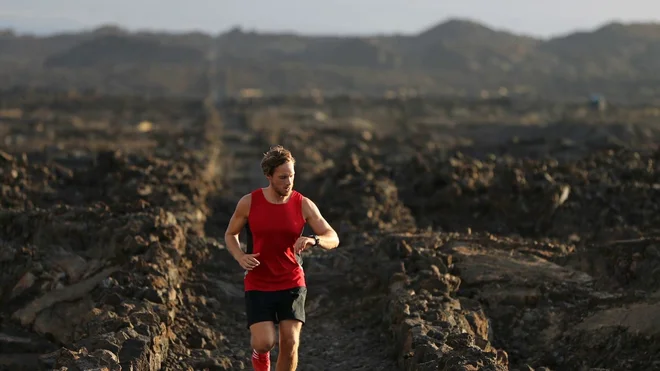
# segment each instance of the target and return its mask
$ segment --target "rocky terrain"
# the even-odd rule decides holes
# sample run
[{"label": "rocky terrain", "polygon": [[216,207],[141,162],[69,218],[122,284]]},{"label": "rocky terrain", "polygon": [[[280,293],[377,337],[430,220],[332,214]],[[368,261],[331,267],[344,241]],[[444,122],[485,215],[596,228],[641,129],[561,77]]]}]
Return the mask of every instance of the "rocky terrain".
[{"label": "rocky terrain", "polygon": [[296,188],[313,199],[340,234],[341,245],[336,251],[306,251],[303,260],[309,283],[308,316],[301,345],[300,370],[660,370],[660,347],[660,231],[657,227],[660,189],[657,112],[649,107],[613,108],[606,115],[589,107],[562,105],[511,106],[510,102],[277,98],[233,101],[118,98],[90,95],[55,94],[4,95],[0,104],[2,198],[0,202],[0,370],[250,370],[249,334],[244,326],[242,272],[223,246],[223,231],[239,196],[266,183],[259,171],[260,156],[272,143],[287,145],[297,158]]}]

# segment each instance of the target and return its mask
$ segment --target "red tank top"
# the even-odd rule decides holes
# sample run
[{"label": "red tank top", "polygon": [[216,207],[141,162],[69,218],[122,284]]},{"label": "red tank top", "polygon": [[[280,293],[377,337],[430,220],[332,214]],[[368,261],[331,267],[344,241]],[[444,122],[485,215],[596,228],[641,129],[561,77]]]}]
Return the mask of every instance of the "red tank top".
[{"label": "red tank top", "polygon": [[247,253],[261,253],[257,258],[261,264],[250,271],[246,271],[244,279],[245,290],[275,291],[305,286],[305,278],[301,260],[293,251],[293,246],[295,242],[302,234],[305,224],[305,220],[302,213],[302,204],[303,196],[294,190],[288,201],[282,204],[274,204],[266,200],[263,191],[260,187],[251,193],[251,203],[247,225]]}]

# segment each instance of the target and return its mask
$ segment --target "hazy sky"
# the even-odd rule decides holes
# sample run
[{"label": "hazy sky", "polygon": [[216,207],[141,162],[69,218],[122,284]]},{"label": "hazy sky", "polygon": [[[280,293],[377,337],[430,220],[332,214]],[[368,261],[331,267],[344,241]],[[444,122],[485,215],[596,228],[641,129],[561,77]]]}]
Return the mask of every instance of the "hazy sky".
[{"label": "hazy sky", "polygon": [[336,34],[415,33],[451,17],[469,18],[499,29],[546,37],[582,29],[590,29],[611,21],[660,21],[660,0],[556,0],[552,1],[530,0],[282,0],[116,0],[110,1],[88,0],[0,0],[0,28],[10,27],[22,32],[49,32],[94,27],[100,24],[115,23],[130,29],[154,29],[178,31],[200,30],[212,33],[223,32],[234,26],[263,31],[292,31],[300,33]]}]

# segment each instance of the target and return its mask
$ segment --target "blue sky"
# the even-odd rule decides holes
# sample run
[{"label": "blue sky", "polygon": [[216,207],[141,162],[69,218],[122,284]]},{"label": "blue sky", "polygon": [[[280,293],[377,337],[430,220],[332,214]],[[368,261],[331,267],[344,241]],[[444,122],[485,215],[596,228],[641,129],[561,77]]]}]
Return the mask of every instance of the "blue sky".
[{"label": "blue sky", "polygon": [[0,28],[10,27],[22,32],[45,33],[95,27],[101,24],[114,23],[130,29],[153,29],[177,31],[197,30],[212,33],[223,32],[237,25],[247,30],[272,31],[288,31],[311,34],[342,34],[415,33],[449,18],[469,18],[495,28],[542,37],[550,37],[578,30],[589,30],[611,21],[660,21],[660,0],[559,0],[549,1],[527,0],[457,0],[453,1],[433,0],[241,0],[118,0],[110,1],[88,0],[0,0]]}]

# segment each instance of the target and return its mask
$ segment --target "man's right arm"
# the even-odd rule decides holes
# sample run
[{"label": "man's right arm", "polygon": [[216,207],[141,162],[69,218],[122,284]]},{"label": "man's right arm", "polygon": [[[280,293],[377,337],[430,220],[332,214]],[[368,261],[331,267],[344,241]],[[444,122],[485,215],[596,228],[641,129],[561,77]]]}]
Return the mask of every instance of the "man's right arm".
[{"label": "man's right arm", "polygon": [[240,247],[239,236],[241,231],[247,222],[251,200],[251,195],[248,194],[242,197],[238,202],[234,212],[227,227],[224,238],[227,247],[232,256],[238,261],[245,254]]}]

